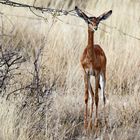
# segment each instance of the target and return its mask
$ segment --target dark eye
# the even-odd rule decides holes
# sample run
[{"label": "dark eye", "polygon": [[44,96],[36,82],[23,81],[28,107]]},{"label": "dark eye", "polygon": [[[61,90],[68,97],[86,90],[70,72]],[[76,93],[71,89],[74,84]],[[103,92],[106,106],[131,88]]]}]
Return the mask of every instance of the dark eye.
[{"label": "dark eye", "polygon": [[92,20],[88,19],[88,24],[92,24]]},{"label": "dark eye", "polygon": [[98,24],[101,22],[98,20],[97,23]]}]

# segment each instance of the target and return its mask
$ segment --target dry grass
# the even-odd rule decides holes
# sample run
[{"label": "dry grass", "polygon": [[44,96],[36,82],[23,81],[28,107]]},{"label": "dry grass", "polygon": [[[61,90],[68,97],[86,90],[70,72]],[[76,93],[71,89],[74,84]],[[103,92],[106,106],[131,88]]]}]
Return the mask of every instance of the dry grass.
[{"label": "dry grass", "polygon": [[[64,22],[57,20],[55,22],[48,16],[48,22],[41,20],[32,20],[22,17],[9,16],[13,23],[15,28],[12,34],[12,40],[7,37],[1,38],[1,44],[8,46],[12,46],[16,48],[22,48],[22,52],[29,61],[20,67],[21,77],[16,77],[16,81],[22,83],[23,85],[28,83],[31,79],[30,73],[33,69],[33,62],[35,54],[39,47],[43,45],[44,49],[42,54],[40,63],[41,77],[49,86],[57,76],[58,78],[55,84],[55,87],[49,96],[43,100],[42,104],[37,106],[31,102],[35,99],[30,99],[30,104],[23,108],[27,93],[21,92],[15,98],[11,96],[9,101],[6,101],[4,97],[0,99],[0,140],[41,140],[56,139],[81,140],[94,139],[94,131],[88,136],[84,134],[83,123],[84,101],[84,87],[82,71],[79,60],[83,50],[85,48],[87,41],[87,28],[85,22],[78,18],[70,16],[60,17]],[[63,3],[66,3],[62,6],[67,9],[73,9],[75,5],[78,5],[94,15],[98,15],[112,8],[113,12],[111,17],[103,23],[116,28],[110,28],[102,24],[101,23],[100,28],[106,31],[98,30],[95,36],[95,42],[101,45],[105,52],[107,57],[107,83],[106,92],[108,95],[109,103],[108,107],[109,121],[109,129],[105,129],[102,119],[102,110],[101,105],[99,114],[100,122],[99,133],[97,139],[109,139],[122,140],[139,139],[140,135],[140,100],[140,84],[139,86],[140,78],[139,72],[140,70],[140,61],[139,57],[140,47],[140,40],[135,39],[125,35],[117,30],[122,31],[137,37],[140,37],[140,17],[139,13],[140,9],[140,4],[139,0],[125,0],[111,1],[99,0],[84,2],[83,3],[79,0],[71,2],[57,1],[58,2],[53,1],[51,2],[42,0],[37,2],[38,5],[42,5],[54,7],[61,7]],[[1,9],[0,11],[6,13],[6,14],[35,17],[30,11],[18,8],[13,8],[2,6],[0,5]],[[4,23],[5,35],[10,33],[12,26],[8,19],[4,17]],[[29,3],[34,2],[30,0]]]}]

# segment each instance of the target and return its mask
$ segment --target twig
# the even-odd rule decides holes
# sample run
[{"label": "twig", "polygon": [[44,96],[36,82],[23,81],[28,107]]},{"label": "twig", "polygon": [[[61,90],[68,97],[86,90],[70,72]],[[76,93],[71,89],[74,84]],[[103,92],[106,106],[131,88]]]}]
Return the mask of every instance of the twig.
[{"label": "twig", "polygon": [[127,33],[121,30],[116,27],[111,26],[101,22],[101,24],[105,25],[106,26],[111,29],[113,29],[123,34],[124,35],[137,40],[140,40],[140,38],[137,37]]},{"label": "twig", "polygon": [[[68,14],[72,16],[78,16],[74,13],[75,9],[69,11],[61,9],[48,8],[38,7],[40,6],[35,6],[35,4],[36,0],[34,0],[34,4],[32,5],[30,5],[22,3],[14,2],[10,0],[0,0],[1,5],[2,4],[11,6],[16,7],[20,7],[29,8],[32,13],[37,16],[46,20],[46,18],[35,13],[32,9],[38,10],[42,12],[42,13],[46,12],[49,13],[54,17],[56,17],[64,15],[68,15]],[[140,38],[127,33],[121,30],[116,27],[113,27],[103,23],[102,24],[112,29],[115,29],[116,30],[122,34],[131,38],[138,40],[140,40]],[[90,14],[89,12],[86,13]],[[63,20],[58,19],[61,21]],[[100,30],[104,31],[103,29]],[[1,12],[0,14],[2,14]]]},{"label": "twig", "polygon": [[42,12],[43,14],[45,12],[53,14],[51,13],[58,13],[58,16],[63,15],[68,15],[68,14],[73,11],[75,10],[66,11],[68,10],[59,9],[49,8],[45,8],[37,6],[33,5],[35,4],[31,5],[30,5],[22,3],[14,2],[10,0],[0,0],[1,5],[2,4],[11,6],[16,7],[17,7],[32,8],[36,10],[38,10]]},{"label": "twig", "polygon": [[44,20],[48,19],[35,13],[32,9],[33,8],[29,8],[32,13],[36,16],[40,18],[43,18]]},{"label": "twig", "polygon": [[15,92],[27,89],[30,89],[30,85],[26,85],[28,86],[22,87],[11,92],[7,95],[6,99],[7,101],[10,95],[15,93]]},{"label": "twig", "polygon": [[[14,17],[23,18],[31,20],[43,20],[41,18],[37,18],[29,16],[17,15],[9,14],[5,14],[1,12],[0,11],[0,15],[3,15],[9,17]],[[1,28],[1,27],[0,26],[0,28]]]}]

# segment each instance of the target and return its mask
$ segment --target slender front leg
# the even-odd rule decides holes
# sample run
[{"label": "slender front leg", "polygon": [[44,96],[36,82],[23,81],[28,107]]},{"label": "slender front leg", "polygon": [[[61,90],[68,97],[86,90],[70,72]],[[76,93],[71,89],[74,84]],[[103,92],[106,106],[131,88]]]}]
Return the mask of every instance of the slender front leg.
[{"label": "slender front leg", "polygon": [[98,106],[99,98],[98,94],[99,80],[99,75],[98,73],[95,77],[95,102],[96,108],[95,121],[95,127],[99,126],[98,125]]},{"label": "slender front leg", "polygon": [[100,76],[100,81],[101,91],[101,95],[103,102],[103,109],[104,113],[105,125],[106,123],[106,112],[105,109],[106,111],[105,105],[106,107],[106,102],[105,89],[105,84],[106,80],[105,77],[105,73],[101,73]]},{"label": "slender front leg", "polygon": [[87,129],[88,123],[87,119],[88,115],[88,99],[89,95],[88,90],[88,75],[85,71],[84,79],[85,89],[85,97],[84,98],[85,102],[85,106],[84,119],[84,125],[85,129]]}]

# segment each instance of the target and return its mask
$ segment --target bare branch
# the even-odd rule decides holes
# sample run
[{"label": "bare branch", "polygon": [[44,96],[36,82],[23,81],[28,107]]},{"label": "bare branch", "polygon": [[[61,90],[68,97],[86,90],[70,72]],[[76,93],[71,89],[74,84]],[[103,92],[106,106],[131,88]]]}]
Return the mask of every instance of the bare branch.
[{"label": "bare branch", "polygon": [[0,49],[0,90],[1,88],[0,92],[5,91],[7,86],[9,86],[10,82],[14,77],[14,76],[18,74],[15,70],[17,70],[21,64],[22,63],[26,61],[25,58],[22,57],[19,53],[19,52],[14,51],[16,50],[11,50],[11,46],[10,49],[3,49],[1,44]]},{"label": "bare branch", "polygon": [[30,85],[26,85],[28,86],[22,87],[11,92],[7,95],[6,99],[7,101],[10,95],[15,93],[15,92],[23,90],[30,89]]},{"label": "bare branch", "polygon": [[35,4],[36,0],[35,0],[33,5],[30,5],[16,2],[9,0],[1,0],[0,3],[6,5],[13,6],[14,7],[18,7],[31,8],[29,9],[33,8],[33,9],[41,11],[42,13],[45,12],[52,14],[53,13],[57,13],[57,15],[60,15],[58,16],[63,15],[67,15],[71,12],[75,10],[73,10],[69,11],[61,9],[48,8],[38,7],[40,6],[35,6]]}]

